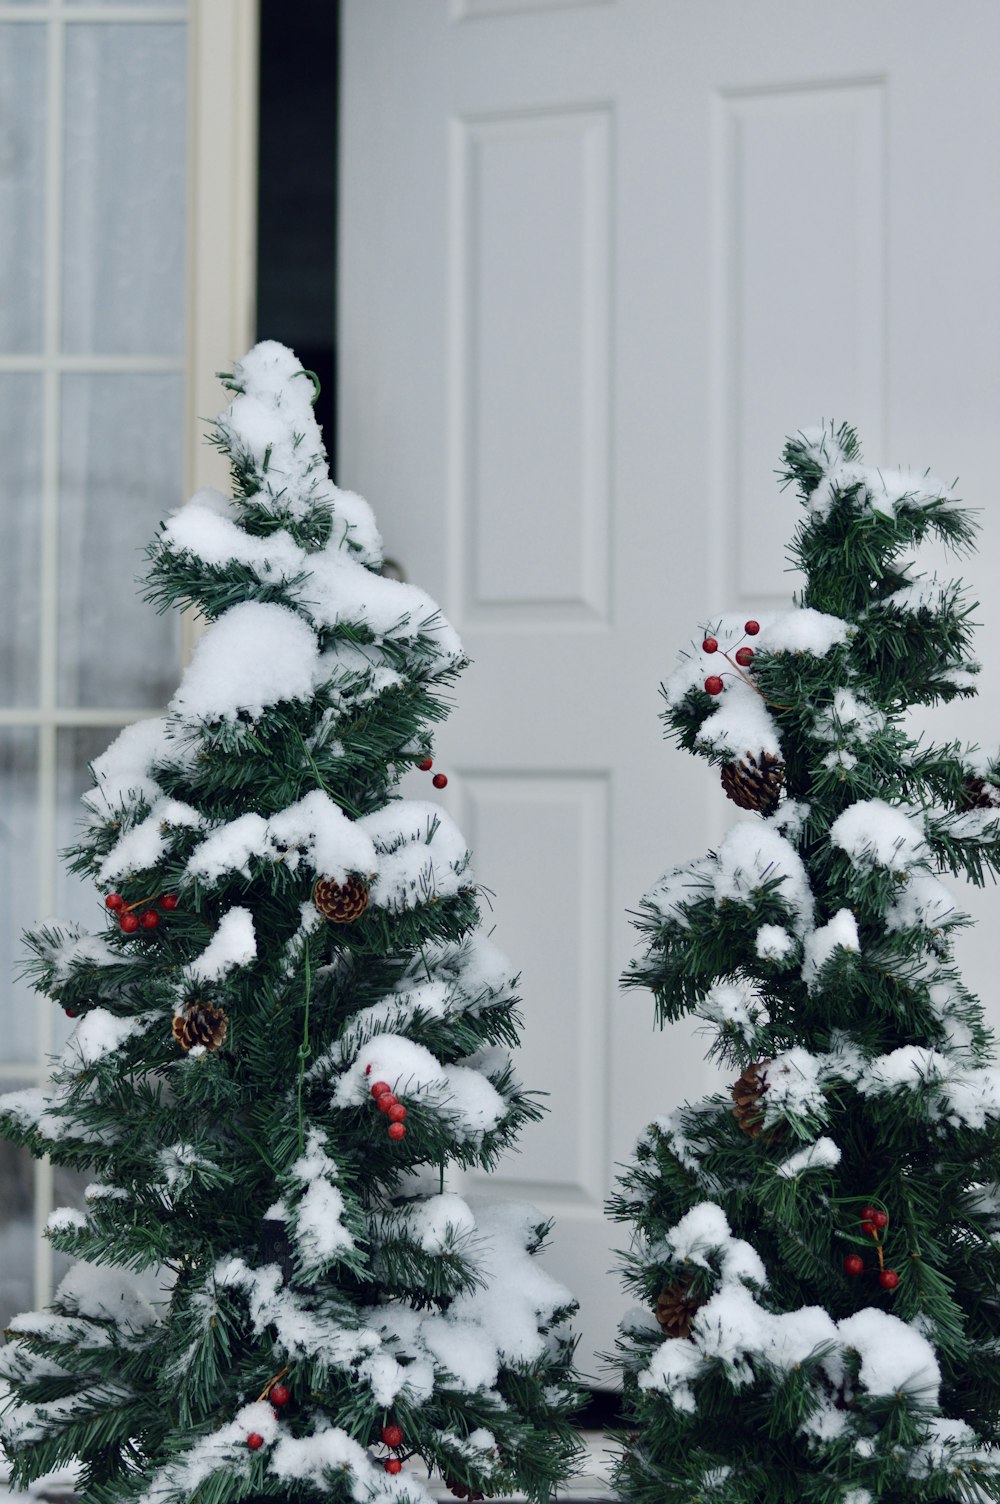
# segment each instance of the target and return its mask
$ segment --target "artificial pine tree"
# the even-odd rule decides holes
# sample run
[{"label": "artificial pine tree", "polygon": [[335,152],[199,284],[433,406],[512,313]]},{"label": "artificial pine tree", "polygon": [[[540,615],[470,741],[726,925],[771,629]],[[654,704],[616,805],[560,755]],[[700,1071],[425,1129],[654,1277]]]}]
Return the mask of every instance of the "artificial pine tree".
[{"label": "artificial pine tree", "polygon": [[791,549],[806,578],[795,608],[768,621],[714,621],[665,687],[665,723],[680,745],[721,766],[722,790],[748,813],[707,856],[668,872],[643,900],[638,923],[647,947],[623,981],[653,991],[660,1023],[693,1014],[712,1036],[711,1053],[737,1078],[731,1090],[682,1107],[647,1128],[610,1209],[635,1230],[625,1277],[644,1305],[623,1324],[619,1352],[633,1430],[617,1465],[621,1497],[642,1504],[892,1504],[1000,1498],[1000,1081],[979,1004],[962,983],[952,955],[952,932],[965,921],[937,873],[963,874],[977,884],[1000,867],[1000,765],[954,742],[933,747],[909,734],[905,710],[974,693],[968,604],[959,585],[917,575],[912,551],[925,537],[968,549],[975,527],[951,490],[929,477],[864,468],[855,434],[847,425],[800,433],[785,446],[783,479],[796,485],[805,510]]},{"label": "artificial pine tree", "polygon": [[459,1498],[519,1490],[540,1501],[567,1475],[574,1457],[571,1297],[532,1260],[546,1230],[530,1207],[465,1199],[444,1189],[446,1165],[490,1167],[539,1109],[517,1082],[508,1052],[518,1041],[517,999],[507,963],[480,932],[476,890],[462,836],[436,803],[399,799],[395,786],[408,768],[430,769],[433,725],[447,713],[444,692],[465,662],[456,634],[421,590],[380,575],[381,543],[367,502],[331,484],[311,406],[315,384],[287,349],[265,342],[223,379],[233,395],[213,434],[232,464],[234,498],[203,490],[163,526],[150,549],[149,596],[163,607],[190,601],[209,622],[167,715],[127,728],[97,762],[73,869],[96,880],[103,917],[93,932],[52,922],[29,936],[36,988],[78,1020],[47,1089],[0,1098],[0,1129],[12,1139],[90,1176],[84,1213],[64,1208],[48,1224],[54,1247],[78,1258],[48,1309],[14,1318],[0,1365],[8,1387],[1,1431],[21,1485],[75,1458],[86,1501],[221,1504],[246,1498],[426,1501],[418,1465],[439,1469]]}]

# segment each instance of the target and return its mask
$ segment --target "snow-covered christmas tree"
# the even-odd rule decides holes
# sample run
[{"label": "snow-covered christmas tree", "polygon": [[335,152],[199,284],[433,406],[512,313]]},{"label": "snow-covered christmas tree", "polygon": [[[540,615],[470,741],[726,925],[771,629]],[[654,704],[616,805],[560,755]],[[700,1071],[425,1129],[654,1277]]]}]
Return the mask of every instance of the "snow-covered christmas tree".
[{"label": "snow-covered christmas tree", "polygon": [[926,538],[967,549],[975,527],[951,490],[929,476],[867,469],[848,426],[804,432],[786,443],[783,474],[806,508],[791,550],[806,579],[795,608],[768,620],[714,620],[665,688],[665,722],[678,743],[721,766],[722,789],[747,812],[712,853],[668,872],[643,899],[638,924],[648,946],[624,980],[654,992],[660,1022],[694,1015],[712,1037],[711,1053],[738,1078],[731,1090],[682,1107],[647,1128],[611,1208],[634,1232],[626,1279],[644,1305],[624,1323],[619,1352],[634,1432],[618,1463],[621,1496],[647,1504],[888,1504],[1000,1498],[1000,1073],[990,1064],[992,1039],[952,957],[952,934],[964,921],[939,873],[963,874],[977,884],[1000,866],[1000,765],[955,742],[934,746],[908,733],[905,711],[974,692],[968,603],[959,584],[918,574],[914,548]]},{"label": "snow-covered christmas tree", "polygon": [[48,1229],[54,1246],[77,1259],[48,1309],[16,1316],[1,1354],[0,1434],[21,1484],[76,1458],[86,1500],[218,1504],[249,1497],[426,1500],[420,1469],[440,1471],[459,1498],[517,1490],[544,1500],[573,1466],[572,1297],[533,1260],[546,1229],[530,1207],[465,1198],[444,1188],[447,1166],[489,1168],[539,1109],[517,1082],[508,1051],[518,1043],[517,1001],[509,965],[480,931],[476,889],[462,835],[437,803],[399,799],[395,786],[409,768],[431,769],[432,728],[446,713],[444,693],[466,661],[455,633],[423,591],[381,575],[381,542],[366,501],[331,484],[312,408],[315,382],[283,346],[261,343],[224,380],[233,395],[212,436],[231,461],[234,497],[201,491],[162,527],[150,551],[149,596],[163,607],[190,601],[210,622],[165,716],[129,727],[95,763],[74,870],[96,879],[103,916],[92,932],[52,921],[29,936],[36,989],[78,1020],[47,1089],[0,1098],[0,1132],[89,1176],[84,1211],[57,1210]]}]

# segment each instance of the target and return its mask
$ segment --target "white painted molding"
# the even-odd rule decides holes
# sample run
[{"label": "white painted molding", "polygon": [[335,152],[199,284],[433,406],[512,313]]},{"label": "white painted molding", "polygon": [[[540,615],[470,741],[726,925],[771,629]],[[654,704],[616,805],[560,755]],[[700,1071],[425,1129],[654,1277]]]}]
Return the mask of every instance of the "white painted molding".
[{"label": "white painted molding", "polygon": [[[226,462],[204,438],[206,421],[221,408],[221,390],[215,373],[228,368],[253,342],[255,320],[258,52],[258,8],[254,0],[191,0],[189,27],[188,332],[186,348],[185,431],[185,481],[187,494],[206,485],[228,490]],[[184,657],[188,656],[199,629],[190,616],[184,622]]]}]

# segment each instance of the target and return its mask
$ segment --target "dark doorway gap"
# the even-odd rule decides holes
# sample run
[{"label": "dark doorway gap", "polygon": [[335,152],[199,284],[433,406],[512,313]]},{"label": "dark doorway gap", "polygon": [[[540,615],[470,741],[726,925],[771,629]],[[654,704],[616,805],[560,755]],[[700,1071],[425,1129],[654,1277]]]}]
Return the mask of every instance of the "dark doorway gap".
[{"label": "dark doorway gap", "polygon": [[336,471],[336,259],[338,128],[339,6],[336,0],[260,0],[257,295],[257,339],[275,339],[293,348],[304,366],[317,374],[322,387],[316,410],[334,475]]}]

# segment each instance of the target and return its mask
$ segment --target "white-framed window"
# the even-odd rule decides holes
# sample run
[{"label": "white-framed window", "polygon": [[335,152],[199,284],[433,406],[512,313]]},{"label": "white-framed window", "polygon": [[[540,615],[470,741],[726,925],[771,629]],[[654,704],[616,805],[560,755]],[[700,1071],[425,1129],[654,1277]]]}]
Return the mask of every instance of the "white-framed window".
[{"label": "white-framed window", "polygon": [[[247,346],[252,326],[253,198],[256,0],[0,0],[0,1090],[36,1085],[71,1024],[16,977],[23,929],[45,915],[96,921],[101,896],[66,873],[58,853],[72,842],[88,765],[124,724],[162,708],[176,683],[184,646],[176,615],[160,616],[141,601],[136,583],[155,524],[195,486],[215,480],[212,451],[197,441],[196,416],[213,411],[208,382]],[[41,1232],[52,1206],[73,1200],[77,1188],[58,1171],[0,1140],[0,1329],[12,1312],[48,1298],[57,1269]]]}]

